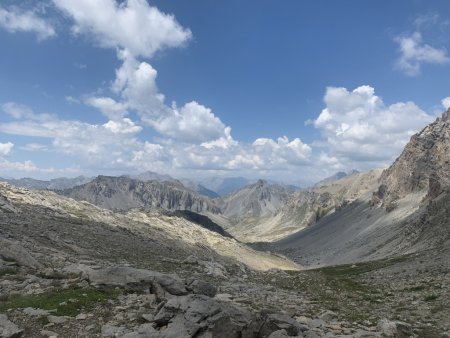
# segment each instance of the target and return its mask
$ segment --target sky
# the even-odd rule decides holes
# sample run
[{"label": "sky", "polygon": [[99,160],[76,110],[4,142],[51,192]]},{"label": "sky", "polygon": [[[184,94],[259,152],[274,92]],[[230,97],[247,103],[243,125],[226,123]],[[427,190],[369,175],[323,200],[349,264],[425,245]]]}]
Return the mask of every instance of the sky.
[{"label": "sky", "polygon": [[31,177],[45,179],[60,177],[133,174],[149,170],[178,177],[198,178],[214,176],[264,178],[290,183],[308,184],[339,171],[364,170],[388,166],[399,155],[411,136],[432,121],[450,106],[450,4],[448,0],[315,1],[273,0],[244,1],[106,0],[1,0],[0,8],[0,177]]}]

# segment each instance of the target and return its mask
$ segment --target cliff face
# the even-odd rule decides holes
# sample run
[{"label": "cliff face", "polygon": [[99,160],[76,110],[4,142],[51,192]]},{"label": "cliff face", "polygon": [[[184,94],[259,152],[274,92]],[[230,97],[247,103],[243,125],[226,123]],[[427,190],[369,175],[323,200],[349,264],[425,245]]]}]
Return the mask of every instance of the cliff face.
[{"label": "cliff face", "polygon": [[427,192],[427,197],[430,199],[437,197],[442,191],[450,186],[450,109],[438,119],[413,136],[402,153],[390,167],[384,171],[381,177],[381,185],[377,192],[374,196],[375,202],[380,201],[387,203],[394,201],[410,193],[417,192]]},{"label": "cliff face", "polygon": [[64,195],[71,197],[78,200],[84,200],[101,207],[120,210],[125,210],[142,207],[155,207],[170,210],[188,210],[196,212],[203,212],[220,213],[220,209],[212,202],[208,199],[186,188],[180,183],[176,181],[170,182],[149,181],[145,182],[131,179],[127,177],[114,177],[100,176],[85,185],[75,187],[64,191]]}]

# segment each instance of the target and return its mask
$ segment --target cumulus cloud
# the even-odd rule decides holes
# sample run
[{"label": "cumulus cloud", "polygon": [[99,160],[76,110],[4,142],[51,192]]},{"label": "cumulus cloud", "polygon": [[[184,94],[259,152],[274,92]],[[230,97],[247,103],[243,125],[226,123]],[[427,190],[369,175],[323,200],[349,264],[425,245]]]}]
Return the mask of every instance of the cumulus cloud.
[{"label": "cumulus cloud", "polygon": [[439,49],[431,46],[425,43],[420,32],[416,32],[409,36],[399,36],[394,39],[399,45],[400,56],[396,64],[397,68],[399,69],[409,76],[414,76],[420,73],[421,66],[423,63],[434,64],[441,64],[441,65],[450,63],[450,58],[444,48]]},{"label": "cumulus cloud", "polygon": [[147,119],[148,123],[156,130],[160,133],[181,141],[191,143],[196,143],[214,140],[221,138],[230,138],[228,128],[228,136],[225,131],[226,128],[219,118],[214,115],[210,109],[194,101],[193,101],[178,109],[175,107],[156,119],[155,120]]},{"label": "cumulus cloud", "polygon": [[72,30],[75,34],[87,34],[95,39],[102,47],[113,48],[119,47],[128,51],[135,56],[151,57],[158,51],[165,48],[182,46],[191,38],[192,34],[190,30],[182,27],[175,19],[173,15],[163,13],[155,7],[150,6],[146,0],[128,0],[119,4],[114,0],[53,0],[54,4],[75,21]]},{"label": "cumulus cloud", "polygon": [[0,143],[0,156],[4,156],[8,155],[14,146],[14,144],[10,142],[6,142],[8,143]]},{"label": "cumulus cloud", "polygon": [[30,32],[36,34],[38,40],[43,40],[51,38],[57,35],[53,27],[47,22],[43,19],[37,16],[31,11],[24,10],[17,7],[13,6],[7,9],[0,6],[0,26],[12,33],[21,32]]},{"label": "cumulus cloud", "polygon": [[321,156],[325,164],[334,161],[334,165],[352,168],[359,166],[365,168],[389,163],[394,157],[398,155],[413,134],[433,120],[432,116],[427,114],[412,102],[401,102],[386,106],[380,97],[376,96],[373,88],[369,86],[362,86],[350,91],[345,88],[328,87],[323,100],[326,106],[314,122],[314,126],[320,130],[323,138],[315,144],[323,148],[326,153]]},{"label": "cumulus cloud", "polygon": [[450,97],[447,97],[442,100],[442,104],[445,109],[449,109],[450,107]]}]

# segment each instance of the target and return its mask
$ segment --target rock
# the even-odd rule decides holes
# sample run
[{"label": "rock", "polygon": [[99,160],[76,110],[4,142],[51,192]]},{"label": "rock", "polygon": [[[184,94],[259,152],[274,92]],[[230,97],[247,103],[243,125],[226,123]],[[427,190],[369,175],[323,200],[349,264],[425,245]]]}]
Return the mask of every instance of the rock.
[{"label": "rock", "polygon": [[[253,316],[249,313],[243,310],[238,309],[228,304],[222,304],[211,298],[204,295],[198,295],[193,294],[185,296],[170,298],[161,308],[155,316],[155,322],[159,327],[168,326],[164,331],[164,337],[191,337],[201,330],[203,331],[201,337],[215,337],[219,338],[236,337],[253,337],[257,330]],[[182,331],[183,335],[179,335]]]},{"label": "rock", "polygon": [[196,256],[192,255],[188,256],[183,262],[183,264],[198,264],[198,260]]},{"label": "rock", "polygon": [[48,315],[47,319],[49,323],[58,324],[62,324],[68,321],[69,317],[61,316]]},{"label": "rock", "polygon": [[29,307],[27,308],[25,308],[21,311],[25,314],[29,316],[37,317],[42,316],[47,316],[49,315],[49,311],[41,309],[36,309]]},{"label": "rock", "polygon": [[215,295],[215,299],[219,301],[223,301],[230,302],[233,298],[234,297],[230,294],[226,293],[220,293],[222,294],[217,294]]},{"label": "rock", "polygon": [[57,338],[58,336],[58,334],[52,331],[45,330],[41,330],[40,333],[42,336],[50,338],[55,337]]},{"label": "rock", "polygon": [[173,295],[186,295],[188,292],[183,282],[176,277],[167,275],[152,271],[143,269],[138,269],[125,266],[115,266],[96,270],[88,271],[88,277],[91,284],[96,285],[118,286],[120,287],[145,285],[151,287],[156,283],[162,286],[163,289]]},{"label": "rock", "polygon": [[103,337],[117,337],[122,336],[125,334],[126,330],[126,328],[121,326],[117,326],[109,324],[104,324],[101,329],[101,333]]},{"label": "rock", "polygon": [[17,325],[12,322],[8,320],[7,316],[3,314],[0,314],[0,337],[3,338],[14,338],[21,337],[23,332],[24,331],[17,326]]},{"label": "rock", "polygon": [[308,329],[306,327],[301,325],[296,321],[290,317],[286,315],[282,314],[273,313],[267,315],[261,328],[258,337],[265,337],[269,336],[273,332],[281,330],[285,330],[289,336],[295,336],[300,334]]},{"label": "rock", "polygon": [[407,337],[411,336],[413,333],[412,326],[404,322],[398,321],[390,321],[387,319],[383,319],[378,322],[378,323],[377,327],[385,337],[394,337],[398,338]]},{"label": "rock", "polygon": [[141,316],[145,321],[149,322],[153,322],[155,318],[153,314],[142,314]]},{"label": "rock", "polygon": [[338,317],[336,313],[332,311],[326,311],[320,315],[319,318],[320,319],[326,322],[330,322],[335,321],[339,318]]},{"label": "rock", "polygon": [[193,282],[189,284],[188,289],[194,293],[194,294],[198,294],[205,295],[209,297],[213,297],[215,296],[217,292],[217,288],[214,286],[208,283],[204,282],[200,280],[194,280]]},{"label": "rock", "polygon": [[282,329],[284,330],[280,330],[272,332],[267,338],[282,338],[289,337],[286,331],[286,330]]},{"label": "rock", "polygon": [[77,320],[86,320],[88,317],[88,315],[83,313],[79,314],[74,318]]},{"label": "rock", "polygon": [[121,338],[152,338],[158,336],[158,331],[154,329],[152,325],[150,324],[144,324],[140,326],[139,326],[138,330],[128,333],[124,334],[126,335],[121,336]]},{"label": "rock", "polygon": [[6,260],[12,260],[16,262],[19,266],[23,266],[35,269],[42,268],[42,266],[24,247],[17,243],[12,241],[0,238],[0,257]]}]

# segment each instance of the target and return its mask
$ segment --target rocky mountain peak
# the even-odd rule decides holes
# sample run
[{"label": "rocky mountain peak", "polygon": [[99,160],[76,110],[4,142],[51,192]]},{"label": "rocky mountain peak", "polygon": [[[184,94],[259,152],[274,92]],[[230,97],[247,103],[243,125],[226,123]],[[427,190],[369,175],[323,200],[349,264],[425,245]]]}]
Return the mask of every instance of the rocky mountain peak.
[{"label": "rocky mountain peak", "polygon": [[373,196],[386,202],[395,200],[413,192],[428,192],[428,197],[433,198],[440,194],[442,189],[450,187],[450,110],[447,110],[442,116],[418,133],[412,136],[410,141],[406,146],[403,152],[389,168],[384,171],[381,177],[381,183],[380,190]]}]

